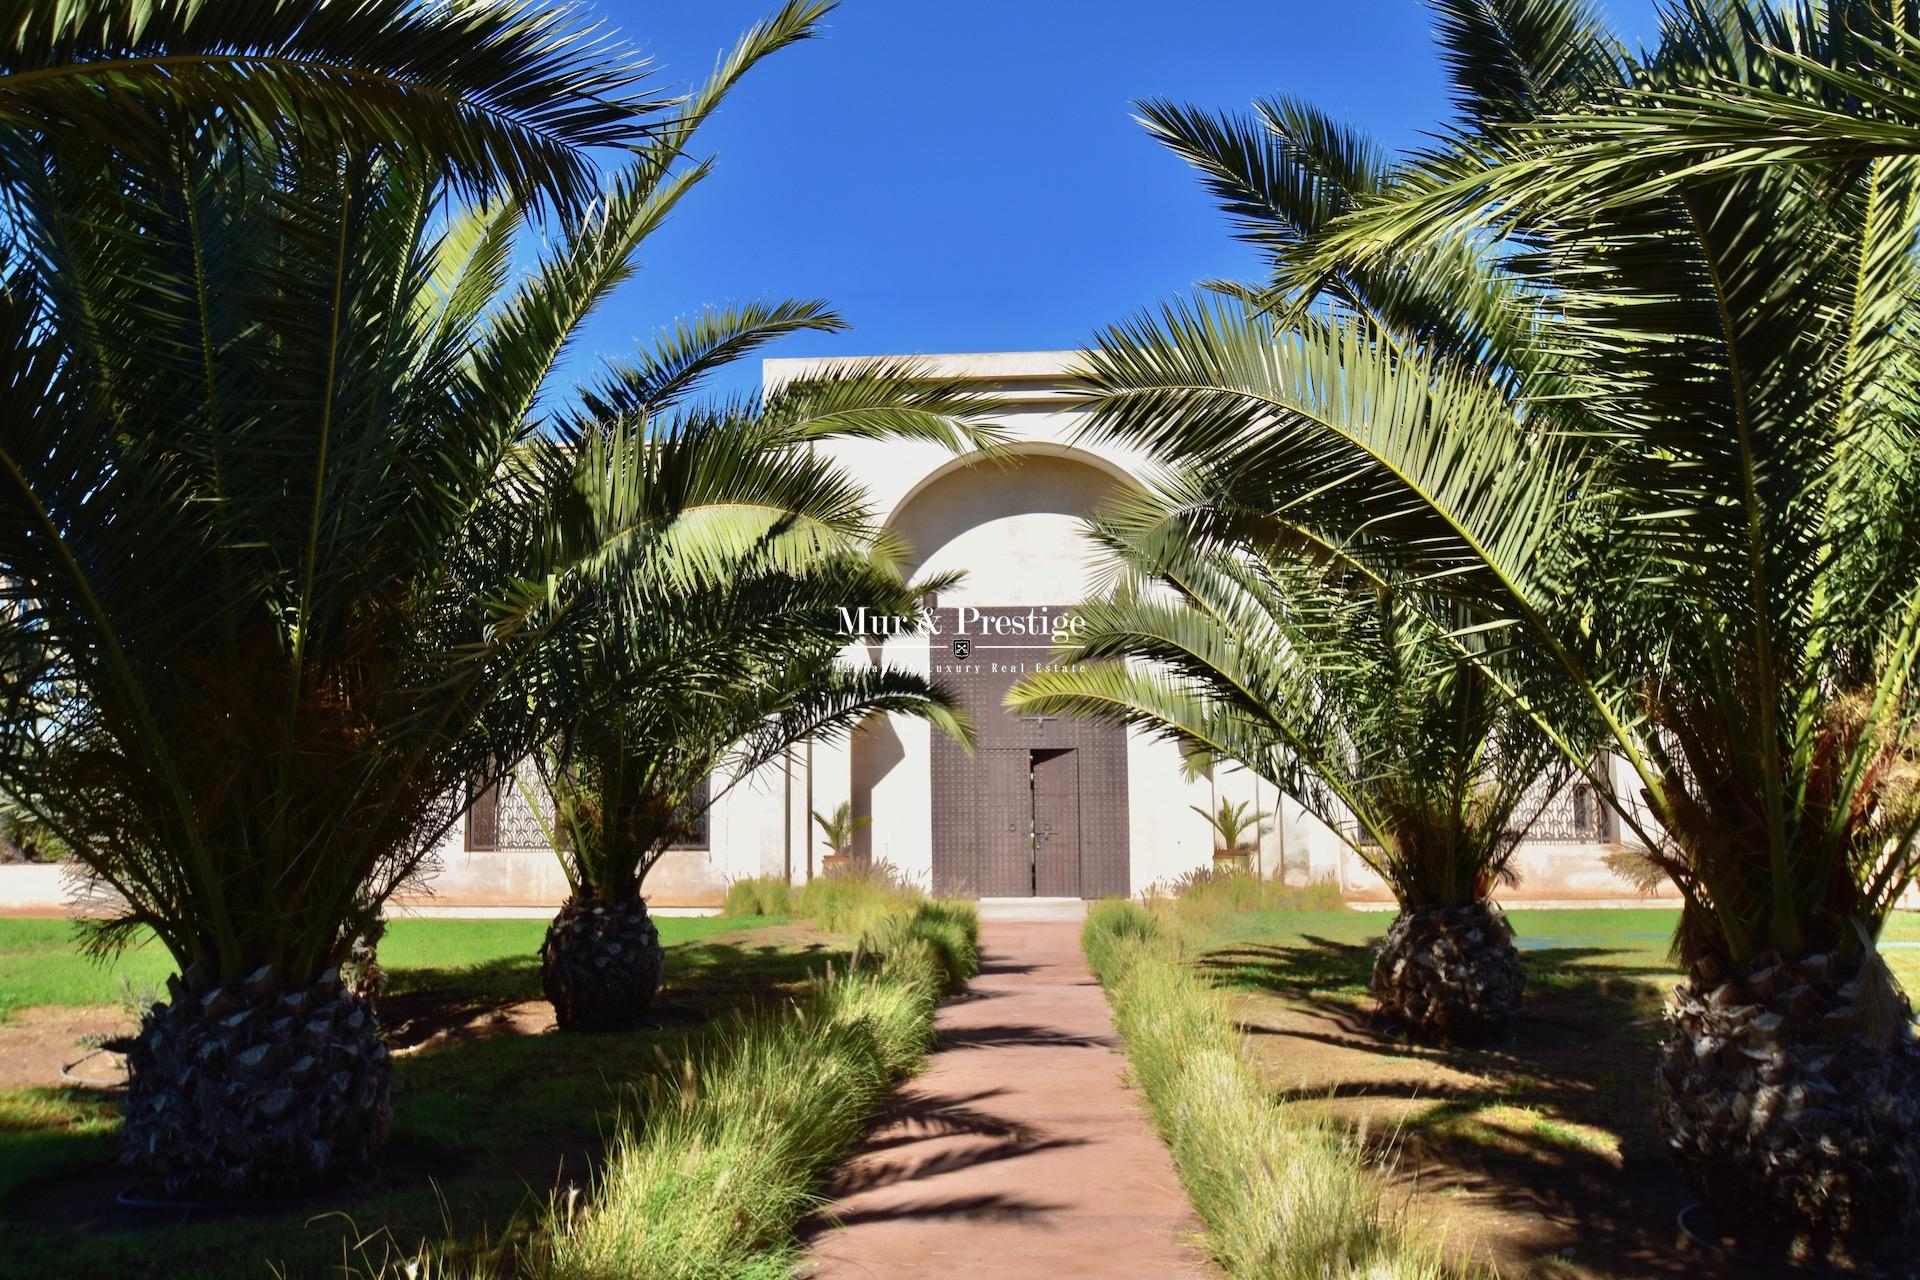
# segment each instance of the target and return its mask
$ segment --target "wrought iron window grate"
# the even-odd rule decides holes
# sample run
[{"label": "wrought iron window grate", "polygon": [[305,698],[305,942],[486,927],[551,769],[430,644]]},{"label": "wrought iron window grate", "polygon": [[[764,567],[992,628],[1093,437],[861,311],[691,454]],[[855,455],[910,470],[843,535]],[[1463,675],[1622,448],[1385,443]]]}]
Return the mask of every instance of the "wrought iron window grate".
[{"label": "wrought iron window grate", "polygon": [[[553,851],[547,835],[553,824],[553,803],[531,763],[523,762],[510,777],[478,794],[468,815],[466,848],[471,851]],[[674,848],[708,849],[710,842],[710,813],[705,807],[710,780],[704,781],[695,801],[702,810],[694,821],[692,835],[674,844]]]},{"label": "wrought iron window grate", "polygon": [[[1615,840],[1612,813],[1591,782],[1581,776],[1573,779],[1541,809],[1550,780],[1544,777],[1532,783],[1514,810],[1520,816],[1541,810],[1522,843],[1609,843]],[[1345,834],[1363,849],[1377,849],[1379,843],[1357,823],[1345,824]]]},{"label": "wrought iron window grate", "polygon": [[[1575,777],[1542,810],[1525,837],[1530,842],[1559,843],[1606,843],[1614,838],[1611,812],[1591,782],[1583,777]],[[1540,780],[1535,782],[1523,798],[1517,811],[1521,814],[1532,812],[1541,802],[1547,782]]]}]

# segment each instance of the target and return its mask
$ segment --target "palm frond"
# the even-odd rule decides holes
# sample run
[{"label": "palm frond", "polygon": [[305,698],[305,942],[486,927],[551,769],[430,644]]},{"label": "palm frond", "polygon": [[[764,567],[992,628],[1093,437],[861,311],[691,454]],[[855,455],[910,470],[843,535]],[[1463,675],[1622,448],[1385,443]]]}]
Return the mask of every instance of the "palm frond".
[{"label": "palm frond", "polygon": [[525,201],[547,196],[574,205],[595,185],[594,149],[636,146],[671,99],[648,91],[646,60],[604,31],[581,23],[573,10],[516,0],[442,7],[387,0],[341,5],[289,0],[243,5],[208,5],[176,0],[113,0],[102,4],[29,3],[0,30],[0,127],[82,135],[135,151],[150,145],[156,118],[243,118],[288,140],[330,138],[348,146],[393,145],[440,161],[470,194],[507,190]]}]

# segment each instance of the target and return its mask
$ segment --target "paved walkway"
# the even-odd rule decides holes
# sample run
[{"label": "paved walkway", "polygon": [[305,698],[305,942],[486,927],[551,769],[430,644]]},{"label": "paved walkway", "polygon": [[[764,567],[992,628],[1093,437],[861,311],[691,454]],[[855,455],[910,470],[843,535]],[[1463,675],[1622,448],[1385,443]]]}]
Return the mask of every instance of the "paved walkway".
[{"label": "paved walkway", "polygon": [[1134,1092],[1120,1080],[1124,1061],[1104,997],[1079,952],[1079,923],[987,920],[982,928],[982,970],[966,993],[943,1006],[938,1021],[940,1040],[925,1072],[908,1082],[830,1187],[832,1222],[817,1228],[808,1276],[836,1280],[937,1276],[958,1280],[1060,1277],[1161,1280],[1214,1274],[1188,1240],[1199,1230],[1165,1148],[1154,1133]]}]

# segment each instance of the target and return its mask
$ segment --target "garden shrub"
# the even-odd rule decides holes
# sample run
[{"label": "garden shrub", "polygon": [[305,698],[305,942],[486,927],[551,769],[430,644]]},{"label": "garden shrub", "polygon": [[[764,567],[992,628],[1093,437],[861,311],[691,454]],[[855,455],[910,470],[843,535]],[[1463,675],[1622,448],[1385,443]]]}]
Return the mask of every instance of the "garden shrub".
[{"label": "garden shrub", "polygon": [[926,903],[927,895],[904,879],[894,867],[883,861],[864,867],[845,867],[818,876],[796,891],[793,912],[810,920],[821,930],[833,933],[863,934],[894,914]]},{"label": "garden shrub", "polygon": [[778,877],[762,876],[732,882],[721,915],[788,915],[808,919],[824,932],[860,935],[895,914],[927,902],[928,896],[883,860],[862,868],[846,867],[821,874],[803,886],[791,887]]}]

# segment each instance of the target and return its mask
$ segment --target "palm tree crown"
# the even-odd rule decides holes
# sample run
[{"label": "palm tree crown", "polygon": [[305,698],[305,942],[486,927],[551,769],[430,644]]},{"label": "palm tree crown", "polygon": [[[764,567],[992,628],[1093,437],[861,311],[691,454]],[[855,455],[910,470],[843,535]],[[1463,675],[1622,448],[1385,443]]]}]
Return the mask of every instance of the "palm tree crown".
[{"label": "palm tree crown", "polygon": [[[1104,335],[1083,370],[1094,430],[1146,443],[1203,476],[1209,498],[1178,512],[1178,524],[1202,544],[1230,546],[1248,530],[1365,580],[1397,585],[1515,699],[1572,762],[1591,726],[1632,779],[1607,793],[1656,872],[1685,896],[1675,948],[1690,963],[1659,1069],[1659,1115],[1668,1148],[1720,1217],[1836,1253],[1910,1223],[1920,1180],[1920,1046],[1872,942],[1913,872],[1920,813],[1920,482],[1914,322],[1920,205],[1912,127],[1914,10],[1875,2],[1686,5],[1666,11],[1658,46],[1630,57],[1582,0],[1438,0],[1459,118],[1427,153],[1392,163],[1307,109],[1271,103],[1251,122],[1150,107],[1150,123],[1193,160],[1274,263],[1268,284],[1174,307]],[[1413,973],[1404,914],[1383,948],[1377,994]]]},{"label": "palm tree crown", "polygon": [[[435,168],[380,151],[311,147],[236,118],[115,159],[25,131],[1,134],[12,218],[0,304],[9,392],[0,419],[0,664],[16,714],[0,726],[0,784],[127,904],[98,934],[109,945],[140,924],[154,929],[193,984],[231,982],[263,966],[295,985],[322,970],[454,821],[467,784],[528,753],[542,736],[549,706],[534,659],[545,647],[577,645],[594,609],[617,597],[638,608],[659,582],[689,580],[761,541],[773,526],[828,517],[851,502],[843,484],[723,440],[675,472],[649,471],[643,426],[629,416],[595,433],[536,414],[542,391],[578,322],[634,269],[636,248],[706,170],[680,161],[696,128],[755,61],[809,33],[808,8],[794,5],[749,35],[667,127],[644,138],[605,192],[519,280],[508,261],[531,207],[512,198],[472,207],[453,201]],[[686,333],[679,357],[688,370],[797,326],[838,323],[818,305],[717,312]]]},{"label": "palm tree crown", "polygon": [[[167,128],[217,116],[244,120],[287,142],[399,147],[432,160],[469,193],[502,190],[528,201],[542,194],[574,208],[592,196],[598,183],[592,149],[643,146],[649,119],[675,106],[672,97],[647,90],[648,63],[629,46],[581,22],[570,8],[512,0],[445,6],[390,0],[337,4],[314,0],[211,5],[190,0],[112,0],[83,4],[28,0],[0,30],[0,130],[52,138],[108,140],[115,147],[157,157],[165,152]],[[781,20],[806,27],[830,5],[794,6]]]},{"label": "palm tree crown", "polygon": [[[1305,111],[1268,109],[1258,127],[1205,129],[1168,110],[1156,115],[1275,243],[1276,288],[1169,311],[1114,332],[1088,358],[1095,430],[1145,441],[1202,469],[1231,502],[1374,577],[1422,582],[1506,641],[1516,688],[1536,710],[1577,699],[1631,769],[1638,792],[1614,795],[1624,817],[1689,901],[1682,949],[1733,957],[1849,946],[1855,918],[1875,929],[1911,875],[1910,842],[1920,817],[1911,679],[1920,633],[1911,308],[1916,189],[1904,158],[1831,169],[1734,168],[1594,189],[1569,217],[1554,131],[1515,125],[1593,98],[1617,82],[1654,86],[1738,73],[1753,32],[1786,30],[1807,57],[1834,56],[1820,21],[1675,14],[1655,55],[1630,61],[1582,4],[1460,1],[1441,6],[1464,118],[1445,148],[1385,173]],[[1443,217],[1471,194],[1495,203],[1493,221]],[[1196,512],[1190,525],[1203,534],[1218,513]]]},{"label": "palm tree crown", "polygon": [[1169,521],[1182,505],[1161,495],[1098,523],[1097,536],[1119,558],[1129,577],[1118,595],[1081,606],[1081,627],[1066,666],[1025,677],[1008,696],[1022,711],[1113,719],[1164,733],[1187,745],[1190,768],[1232,759],[1267,780],[1345,837],[1408,906],[1450,905],[1480,900],[1504,870],[1520,839],[1566,773],[1549,738],[1499,685],[1497,659],[1469,640],[1451,639],[1409,594],[1300,560],[1290,550],[1250,540],[1234,547],[1197,546]]}]

